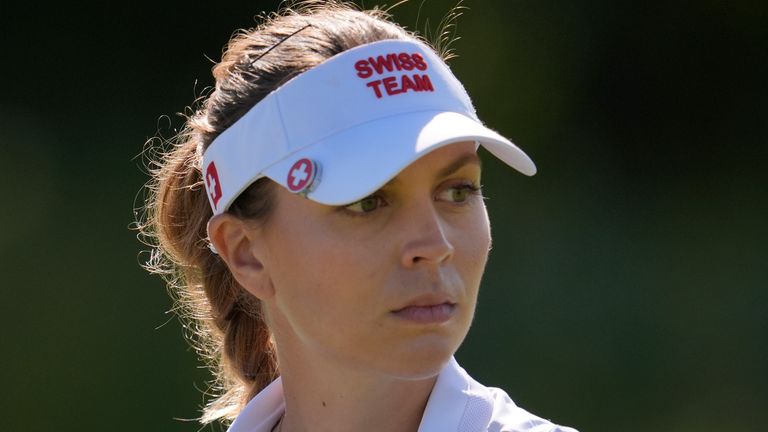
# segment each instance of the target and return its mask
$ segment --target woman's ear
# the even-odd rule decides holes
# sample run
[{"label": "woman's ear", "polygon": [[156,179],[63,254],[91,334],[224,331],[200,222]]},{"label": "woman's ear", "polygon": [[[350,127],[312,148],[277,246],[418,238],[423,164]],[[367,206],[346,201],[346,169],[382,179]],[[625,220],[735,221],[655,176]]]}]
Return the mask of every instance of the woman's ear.
[{"label": "woman's ear", "polygon": [[259,241],[261,231],[259,227],[255,227],[245,221],[230,214],[225,213],[213,217],[208,223],[207,228],[209,240],[220,257],[226,264],[236,280],[242,287],[261,300],[271,297],[274,293],[274,287],[263,262],[262,249],[263,242]]}]

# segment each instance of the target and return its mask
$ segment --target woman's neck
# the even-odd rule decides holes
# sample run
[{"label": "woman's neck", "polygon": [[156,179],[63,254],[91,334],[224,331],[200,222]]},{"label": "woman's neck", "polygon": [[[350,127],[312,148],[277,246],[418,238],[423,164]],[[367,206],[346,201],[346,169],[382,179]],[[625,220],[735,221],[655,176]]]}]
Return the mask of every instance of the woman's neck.
[{"label": "woman's neck", "polygon": [[303,364],[299,367],[295,367],[282,361],[281,368],[286,407],[286,413],[281,425],[281,432],[416,432],[428,399],[437,377],[414,380],[394,378],[383,374],[369,373],[349,369],[321,367],[321,362],[314,362],[310,365]]}]

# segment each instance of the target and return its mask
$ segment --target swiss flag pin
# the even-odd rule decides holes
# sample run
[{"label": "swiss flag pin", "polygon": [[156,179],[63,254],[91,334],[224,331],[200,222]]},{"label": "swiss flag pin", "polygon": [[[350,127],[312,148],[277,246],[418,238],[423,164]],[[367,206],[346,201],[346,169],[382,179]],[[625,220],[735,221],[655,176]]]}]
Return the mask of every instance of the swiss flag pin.
[{"label": "swiss flag pin", "polygon": [[303,158],[298,160],[292,165],[287,174],[286,185],[291,192],[305,196],[315,188],[318,179],[319,165],[314,161],[307,158]]}]

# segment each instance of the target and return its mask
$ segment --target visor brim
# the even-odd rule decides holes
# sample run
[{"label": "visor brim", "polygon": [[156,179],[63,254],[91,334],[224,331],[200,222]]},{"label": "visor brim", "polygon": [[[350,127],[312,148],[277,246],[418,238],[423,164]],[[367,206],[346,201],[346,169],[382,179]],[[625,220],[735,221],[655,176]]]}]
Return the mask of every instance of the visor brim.
[{"label": "visor brim", "polygon": [[312,190],[307,194],[308,198],[325,205],[345,205],[366,197],[380,188],[409,165],[424,155],[445,145],[465,141],[476,141],[499,159],[523,174],[530,176],[536,174],[536,167],[532,160],[512,142],[468,116],[456,112],[423,111],[396,115],[368,122],[343,131],[321,140],[297,152],[264,170],[265,175],[286,188],[289,172],[296,161],[303,158],[311,159],[320,165],[320,174]]}]

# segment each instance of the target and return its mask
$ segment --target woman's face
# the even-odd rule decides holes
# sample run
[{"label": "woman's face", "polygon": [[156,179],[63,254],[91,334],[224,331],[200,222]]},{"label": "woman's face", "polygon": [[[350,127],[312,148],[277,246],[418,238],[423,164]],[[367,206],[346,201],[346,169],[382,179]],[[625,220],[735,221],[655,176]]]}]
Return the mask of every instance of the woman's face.
[{"label": "woman's face", "polygon": [[269,323],[275,335],[281,362],[294,358],[323,361],[340,366],[405,378],[427,377],[436,374],[464,339],[473,317],[478,291],[490,244],[489,221],[479,189],[481,169],[474,142],[463,142],[442,147],[417,160],[384,187],[369,197],[345,207],[325,206],[278,188],[275,210],[261,230],[260,260],[274,294],[264,300]]}]

